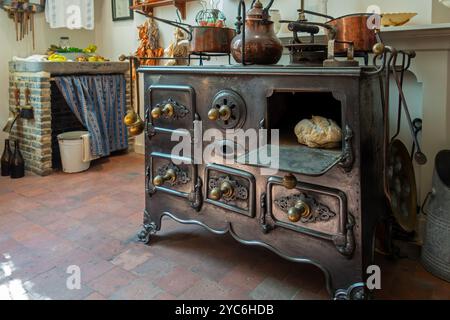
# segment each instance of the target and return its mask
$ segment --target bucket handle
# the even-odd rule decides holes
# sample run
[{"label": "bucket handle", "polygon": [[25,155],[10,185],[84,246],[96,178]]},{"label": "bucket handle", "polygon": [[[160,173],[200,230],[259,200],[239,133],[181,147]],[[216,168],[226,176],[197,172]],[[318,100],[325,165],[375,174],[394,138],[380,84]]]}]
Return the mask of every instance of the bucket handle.
[{"label": "bucket handle", "polygon": [[83,142],[82,143],[82,161],[85,162],[89,162],[93,159],[91,159],[90,148],[90,138],[89,134],[86,134],[81,137]]},{"label": "bucket handle", "polygon": [[428,216],[429,215],[427,211],[425,209],[428,205],[430,198],[432,198],[435,194],[435,190],[433,189],[432,191],[428,192],[428,193],[421,207],[421,212],[426,216]]}]

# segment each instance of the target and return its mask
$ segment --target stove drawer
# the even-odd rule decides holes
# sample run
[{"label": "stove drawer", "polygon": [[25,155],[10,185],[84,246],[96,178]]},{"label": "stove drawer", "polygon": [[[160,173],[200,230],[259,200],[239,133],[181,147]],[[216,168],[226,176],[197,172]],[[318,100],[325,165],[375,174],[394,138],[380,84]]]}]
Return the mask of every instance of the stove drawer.
[{"label": "stove drawer", "polygon": [[207,203],[220,207],[227,210],[253,218],[255,217],[256,213],[255,207],[256,189],[255,180],[254,176],[249,173],[231,168],[213,164],[207,166],[205,172]]},{"label": "stove drawer", "polygon": [[189,199],[194,189],[194,181],[196,181],[196,173],[195,166],[192,165],[192,161],[188,158],[174,157],[167,154],[152,152],[149,160],[149,164],[147,168],[147,190],[150,195],[152,195],[158,192],[164,192],[175,196],[187,198]]},{"label": "stove drawer", "polygon": [[169,141],[172,133],[178,130],[192,130],[194,122],[198,117],[196,114],[196,101],[195,92],[193,88],[189,86],[167,85],[151,85],[148,91],[149,104],[146,113],[147,136],[150,138],[158,134],[166,134]]},{"label": "stove drawer", "polygon": [[286,180],[278,177],[272,177],[268,179],[267,190],[267,210],[263,214],[264,230],[269,231],[278,227],[289,229],[296,232],[331,241],[335,244],[338,250],[344,255],[348,256],[352,254],[354,249],[353,231],[354,219],[352,215],[347,212],[347,199],[345,194],[338,190],[327,187],[298,182],[290,186],[286,187]]}]

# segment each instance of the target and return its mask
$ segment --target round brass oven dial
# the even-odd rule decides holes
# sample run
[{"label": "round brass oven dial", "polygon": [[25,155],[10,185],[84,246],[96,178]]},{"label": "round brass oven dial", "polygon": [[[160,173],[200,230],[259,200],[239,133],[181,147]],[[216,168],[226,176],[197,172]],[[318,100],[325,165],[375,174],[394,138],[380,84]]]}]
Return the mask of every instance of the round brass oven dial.
[{"label": "round brass oven dial", "polygon": [[153,183],[154,185],[159,187],[165,184],[166,182],[175,183],[177,176],[175,170],[171,169],[169,169],[164,176],[157,176],[153,179]]},{"label": "round brass oven dial", "polygon": [[239,128],[243,126],[245,122],[246,118],[247,111],[245,102],[241,96],[236,92],[232,90],[222,90],[215,96],[212,102],[211,107],[208,113],[208,118],[212,121],[216,122],[219,127],[223,129],[228,129]]}]

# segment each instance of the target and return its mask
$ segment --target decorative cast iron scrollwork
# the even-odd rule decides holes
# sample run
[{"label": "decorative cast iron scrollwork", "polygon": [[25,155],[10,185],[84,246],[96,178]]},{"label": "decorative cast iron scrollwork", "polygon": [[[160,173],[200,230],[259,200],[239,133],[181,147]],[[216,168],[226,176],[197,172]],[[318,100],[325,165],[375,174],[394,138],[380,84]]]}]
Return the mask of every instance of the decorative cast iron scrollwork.
[{"label": "decorative cast iron scrollwork", "polygon": [[186,184],[190,182],[191,180],[188,173],[172,163],[163,166],[157,169],[157,175],[159,176],[163,176],[170,170],[174,170],[176,175],[176,180],[172,182],[171,181],[165,183],[169,183],[171,187],[173,187]]},{"label": "decorative cast iron scrollwork", "polygon": [[156,188],[151,179],[151,166],[147,166],[146,171],[146,192],[149,196],[150,197],[155,194],[156,190]]},{"label": "decorative cast iron scrollwork", "polygon": [[353,138],[354,136],[353,131],[348,125],[345,127],[344,140],[344,148],[343,153],[344,151],[343,157],[340,163],[340,167],[344,169],[346,172],[350,172],[352,170],[355,158],[354,156],[353,145]]},{"label": "decorative cast iron scrollwork", "polygon": [[238,182],[232,179],[228,176],[221,176],[223,177],[210,178],[208,184],[209,190],[212,190],[216,188],[220,188],[220,186],[227,183],[230,184],[233,190],[230,195],[224,194],[221,200],[226,203],[233,202],[239,200],[246,201],[249,197],[249,192],[247,188]]},{"label": "decorative cast iron scrollwork", "polygon": [[266,193],[262,193],[260,199],[261,215],[260,222],[262,230],[264,234],[268,234],[272,229],[273,231],[273,226],[267,223],[266,219],[267,211],[267,195]]},{"label": "decorative cast iron scrollwork", "polygon": [[161,103],[156,105],[155,108],[163,109],[164,107],[165,106],[170,105],[173,109],[173,113],[169,116],[166,114],[162,113],[161,117],[167,120],[177,120],[182,119],[187,116],[190,112],[188,108],[174,100],[170,98],[169,99]]},{"label": "decorative cast iron scrollwork", "polygon": [[156,130],[154,126],[150,120],[151,117],[150,116],[151,111],[150,108],[148,108],[145,115],[145,123],[146,129],[145,129],[147,137],[150,139],[152,139],[152,137],[156,135]]},{"label": "decorative cast iron scrollwork", "polygon": [[193,192],[190,194],[189,199],[191,206],[194,209],[198,212],[201,210],[203,203],[202,189],[203,185],[202,179],[199,177],[197,177],[197,183],[195,184]]},{"label": "decorative cast iron scrollwork", "polygon": [[341,289],[336,291],[334,296],[334,300],[365,300],[367,299],[366,288],[365,284],[361,282],[362,283],[356,283],[351,286],[347,289]]},{"label": "decorative cast iron scrollwork", "polygon": [[307,217],[302,217],[300,221],[303,223],[310,223],[325,222],[330,220],[335,217],[336,217],[336,213],[332,211],[326,206],[320,203],[313,197],[304,193],[300,193],[294,195],[280,198],[274,201],[277,206],[284,212],[288,213],[289,209],[294,207],[298,201],[308,204],[311,209],[311,214]]},{"label": "decorative cast iron scrollwork", "polygon": [[354,228],[355,224],[355,220],[354,216],[350,213],[348,213],[347,216],[346,232],[345,239],[345,244],[340,245],[336,245],[337,250],[343,255],[349,258],[352,256],[355,249]]},{"label": "decorative cast iron scrollwork", "polygon": [[158,228],[155,222],[151,221],[150,215],[149,214],[147,210],[145,210],[144,213],[144,217],[143,226],[142,230],[138,233],[138,240],[143,243],[148,244],[150,243],[150,237],[155,234],[158,230]]}]

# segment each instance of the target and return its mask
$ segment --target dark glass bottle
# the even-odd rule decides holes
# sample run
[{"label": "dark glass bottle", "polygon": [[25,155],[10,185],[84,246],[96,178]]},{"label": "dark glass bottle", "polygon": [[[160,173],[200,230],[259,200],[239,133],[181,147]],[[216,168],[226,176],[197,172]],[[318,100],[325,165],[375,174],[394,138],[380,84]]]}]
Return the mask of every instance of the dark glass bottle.
[{"label": "dark glass bottle", "polygon": [[1,159],[1,176],[10,176],[10,164],[12,156],[11,150],[10,148],[9,139],[6,139],[5,141],[5,145],[3,153]]},{"label": "dark glass bottle", "polygon": [[23,178],[25,175],[25,165],[24,160],[20,151],[19,145],[19,141],[15,141],[14,144],[15,145],[14,149],[14,153],[11,159],[10,166],[10,176],[12,179],[16,179]]}]

